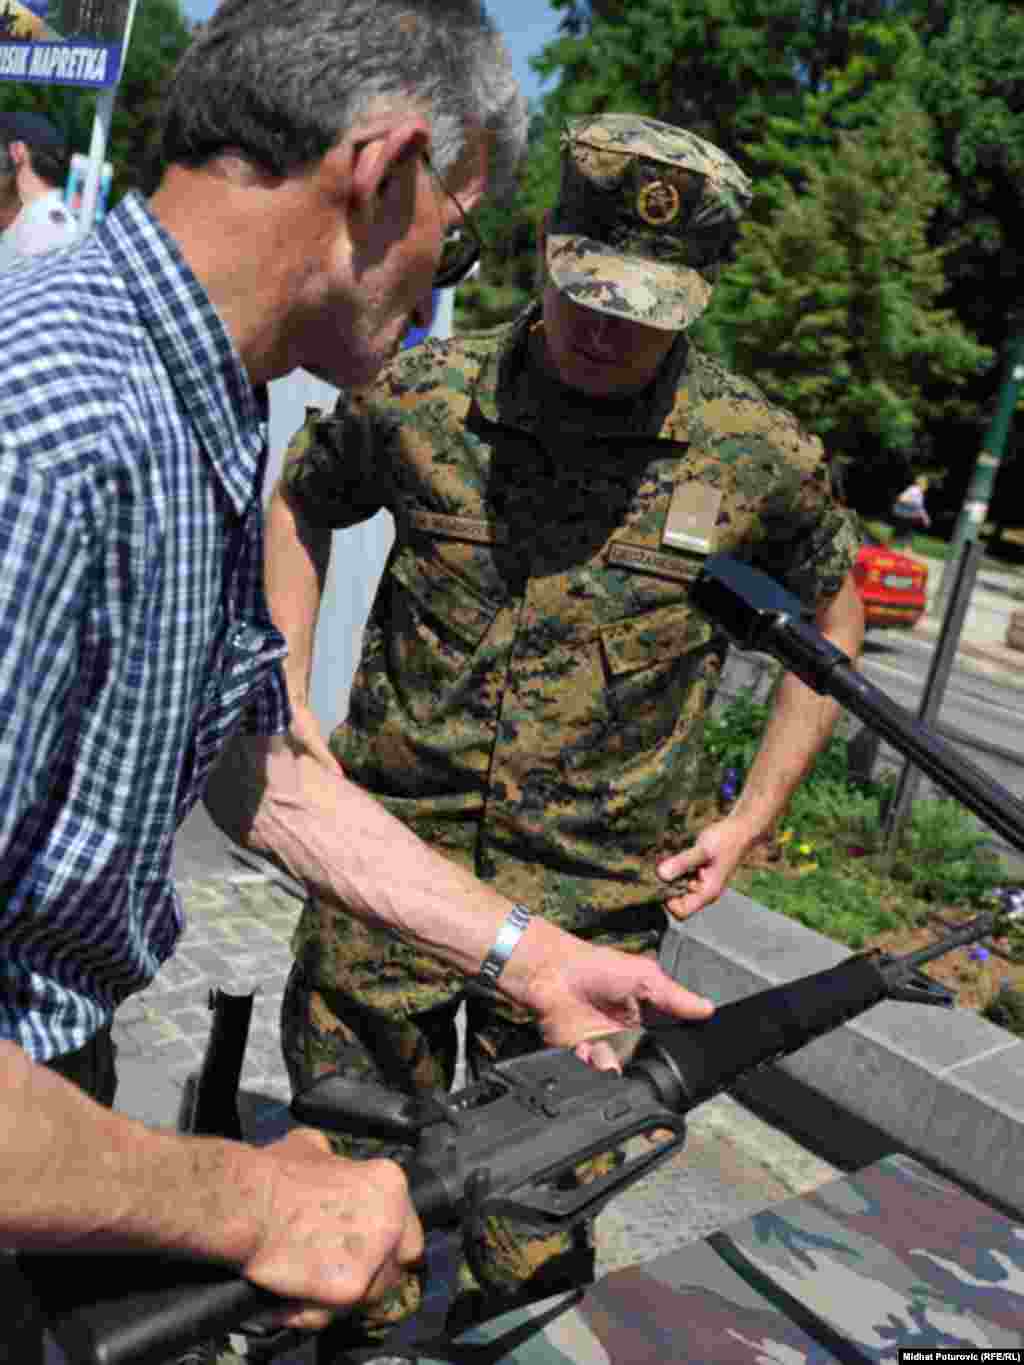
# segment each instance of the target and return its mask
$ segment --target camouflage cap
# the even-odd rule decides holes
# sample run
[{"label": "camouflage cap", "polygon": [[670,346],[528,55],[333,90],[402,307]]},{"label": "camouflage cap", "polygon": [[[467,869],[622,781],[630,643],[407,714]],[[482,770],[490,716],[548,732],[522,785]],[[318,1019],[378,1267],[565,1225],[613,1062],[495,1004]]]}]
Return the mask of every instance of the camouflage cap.
[{"label": "camouflage cap", "polygon": [[752,197],[749,179],[725,153],[696,135],[656,120],[631,114],[606,114],[570,120],[562,134],[562,177],[559,198],[549,221],[546,255],[548,274],[554,285],[583,306],[674,332],[688,327],[707,307],[720,263],[736,235],[737,226]]}]

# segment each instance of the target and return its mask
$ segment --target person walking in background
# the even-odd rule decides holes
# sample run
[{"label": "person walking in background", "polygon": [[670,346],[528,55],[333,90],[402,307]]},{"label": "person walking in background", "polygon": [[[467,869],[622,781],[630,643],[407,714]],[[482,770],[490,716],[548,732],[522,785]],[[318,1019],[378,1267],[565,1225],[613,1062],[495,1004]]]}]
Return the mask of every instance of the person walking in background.
[{"label": "person walking in background", "polygon": [[928,479],[924,476],[918,476],[898,497],[893,504],[890,516],[893,527],[892,545],[911,545],[915,529],[928,529],[932,523],[925,505],[925,497],[928,487]]},{"label": "person walking in background", "polygon": [[77,220],[64,203],[64,192],[71,156],[63,138],[47,118],[35,113],[0,113],[0,270],[28,258],[73,245],[77,234]]}]

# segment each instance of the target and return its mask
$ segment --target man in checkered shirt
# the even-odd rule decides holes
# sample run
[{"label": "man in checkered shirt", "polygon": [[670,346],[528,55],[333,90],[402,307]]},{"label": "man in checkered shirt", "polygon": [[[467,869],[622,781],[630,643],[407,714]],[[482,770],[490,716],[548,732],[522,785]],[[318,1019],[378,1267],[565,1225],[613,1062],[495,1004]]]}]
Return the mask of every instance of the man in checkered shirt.
[{"label": "man in checkered shirt", "polygon": [[[186,54],[170,89],[163,144],[168,170],[151,201],[129,194],[81,248],[13,273],[0,299],[0,762],[5,798],[0,811],[0,1080],[6,1097],[0,1115],[0,1245],[121,1249],[160,1246],[238,1266],[251,1281],[306,1304],[344,1305],[382,1292],[422,1251],[422,1235],[398,1168],[388,1161],[352,1164],[329,1156],[319,1136],[299,1132],[270,1150],[149,1131],[109,1112],[115,1086],[109,1021],[120,1000],[145,986],[173,950],[182,919],[169,874],[173,836],[233,735],[232,759],[211,787],[223,823],[318,891],[444,955],[468,975],[481,967],[507,996],[534,1011],[548,1041],[570,1043],[638,1022],[641,999],[690,1018],[711,1010],[646,961],[591,947],[536,919],[426,847],[337,769],[289,745],[281,640],[268,615],[261,582],[261,508],[267,381],[303,365],[340,386],[368,382],[429,305],[431,287],[473,265],[467,213],[494,172],[517,161],[525,119],[506,56],[477,0],[227,0]],[[310,1307],[292,1319],[310,1327],[327,1315]]]}]

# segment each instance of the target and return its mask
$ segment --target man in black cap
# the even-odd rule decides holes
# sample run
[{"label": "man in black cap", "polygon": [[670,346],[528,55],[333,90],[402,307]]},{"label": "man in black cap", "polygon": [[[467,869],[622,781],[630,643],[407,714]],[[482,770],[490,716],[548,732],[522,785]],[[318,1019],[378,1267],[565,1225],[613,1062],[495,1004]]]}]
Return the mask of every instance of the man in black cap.
[{"label": "man in black cap", "polygon": [[67,179],[69,155],[62,137],[45,116],[28,112],[0,113],[0,270],[23,259],[73,244],[77,233],[77,221],[63,203],[63,188]]}]

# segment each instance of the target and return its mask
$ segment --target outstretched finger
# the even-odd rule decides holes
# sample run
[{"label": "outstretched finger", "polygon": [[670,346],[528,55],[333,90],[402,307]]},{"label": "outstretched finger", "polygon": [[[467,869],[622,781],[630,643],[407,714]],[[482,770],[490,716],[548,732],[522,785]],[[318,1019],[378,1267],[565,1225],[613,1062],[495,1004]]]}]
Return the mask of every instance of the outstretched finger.
[{"label": "outstretched finger", "polygon": [[714,1011],[714,1002],[687,989],[659,968],[647,997],[647,1003],[663,1014],[689,1020],[700,1020],[709,1017]]}]

